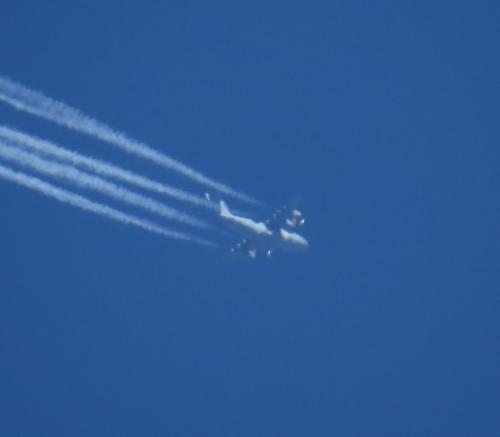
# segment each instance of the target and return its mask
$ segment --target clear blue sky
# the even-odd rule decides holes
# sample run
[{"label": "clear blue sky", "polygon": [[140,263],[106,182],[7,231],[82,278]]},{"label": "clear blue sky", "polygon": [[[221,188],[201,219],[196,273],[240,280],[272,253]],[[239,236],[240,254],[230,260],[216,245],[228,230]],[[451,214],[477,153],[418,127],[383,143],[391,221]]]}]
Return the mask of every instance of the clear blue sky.
[{"label": "clear blue sky", "polygon": [[[60,204],[0,180],[0,434],[4,436],[499,436],[500,377],[499,182],[500,8],[497,1],[266,2],[150,2],[5,2],[0,15],[0,74],[61,99],[208,174],[265,201],[264,215],[293,196],[301,196],[312,251],[305,256],[278,255],[267,262],[229,261],[223,253],[163,239]],[[202,187],[100,143],[1,105],[0,122],[115,162],[186,189],[203,192]]]}]

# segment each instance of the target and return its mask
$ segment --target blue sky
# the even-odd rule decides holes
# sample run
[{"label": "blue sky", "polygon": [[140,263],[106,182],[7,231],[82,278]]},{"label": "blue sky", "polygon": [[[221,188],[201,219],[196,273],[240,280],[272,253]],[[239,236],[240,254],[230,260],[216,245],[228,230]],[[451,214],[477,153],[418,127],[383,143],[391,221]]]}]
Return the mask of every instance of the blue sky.
[{"label": "blue sky", "polygon": [[[227,259],[223,250],[213,251],[164,239],[63,205],[5,181],[0,181],[0,434],[4,436],[134,436],[138,435],[289,436],[301,435],[438,436],[500,435],[498,408],[500,390],[498,232],[500,49],[498,2],[303,2],[165,2],[140,6],[137,2],[53,2],[11,2],[3,7],[0,22],[0,74],[62,100],[213,177],[264,201],[266,206],[252,212],[265,216],[289,199],[300,195],[307,224],[303,230],[313,248],[305,257],[280,254],[265,262]],[[194,192],[202,193],[204,187],[98,142],[1,105],[0,122],[96,156]]]}]

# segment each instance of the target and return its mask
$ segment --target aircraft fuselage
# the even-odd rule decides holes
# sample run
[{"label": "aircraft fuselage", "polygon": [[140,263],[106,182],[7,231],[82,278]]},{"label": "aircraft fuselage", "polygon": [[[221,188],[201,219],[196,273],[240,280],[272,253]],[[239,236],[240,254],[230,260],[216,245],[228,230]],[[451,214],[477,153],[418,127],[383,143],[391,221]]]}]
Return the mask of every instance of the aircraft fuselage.
[{"label": "aircraft fuselage", "polygon": [[276,231],[270,230],[266,224],[262,222],[257,222],[245,217],[238,216],[230,212],[224,201],[220,201],[220,207],[219,214],[226,226],[236,232],[250,243],[253,249],[263,250],[268,251],[276,249],[292,252],[304,252],[308,250],[309,244],[306,239],[297,233],[288,231],[282,228]]}]

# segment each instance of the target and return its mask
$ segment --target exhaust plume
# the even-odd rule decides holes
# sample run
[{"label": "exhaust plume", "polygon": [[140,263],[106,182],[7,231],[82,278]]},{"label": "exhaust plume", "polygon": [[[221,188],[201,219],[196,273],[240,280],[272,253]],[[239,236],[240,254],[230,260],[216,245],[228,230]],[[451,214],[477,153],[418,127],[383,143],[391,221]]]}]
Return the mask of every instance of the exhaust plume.
[{"label": "exhaust plume", "polygon": [[195,237],[190,236],[181,232],[172,231],[143,219],[133,216],[110,207],[90,200],[82,196],[78,195],[45,182],[40,179],[12,170],[0,164],[0,177],[35,191],[69,205],[127,224],[139,227],[147,231],[161,235],[165,237],[193,242],[205,246],[213,246],[214,244],[209,241]]},{"label": "exhaust plume", "polygon": [[24,111],[101,140],[114,145],[130,153],[151,161],[159,165],[184,175],[197,182],[227,195],[249,203],[259,203],[252,198],[206,176],[143,143],[137,141],[128,137],[125,133],[115,130],[91,117],[72,107],[48,97],[39,92],[31,90],[4,77],[0,77],[0,99],[17,109]]},{"label": "exhaust plume", "polygon": [[5,126],[0,126],[0,137],[11,142],[45,156],[59,160],[106,177],[121,181],[154,192],[168,196],[181,201],[193,204],[193,205],[210,209],[216,209],[215,205],[200,197],[190,193],[153,180],[137,174],[101,160],[85,156],[50,142]]},{"label": "exhaust plume", "polygon": [[28,167],[38,172],[48,176],[63,179],[84,188],[93,190],[134,206],[145,209],[169,219],[175,220],[184,224],[201,228],[208,228],[207,224],[200,220],[147,197],[124,188],[101,178],[82,171],[78,170],[73,167],[46,160],[17,148],[0,143],[0,157],[23,166]]}]

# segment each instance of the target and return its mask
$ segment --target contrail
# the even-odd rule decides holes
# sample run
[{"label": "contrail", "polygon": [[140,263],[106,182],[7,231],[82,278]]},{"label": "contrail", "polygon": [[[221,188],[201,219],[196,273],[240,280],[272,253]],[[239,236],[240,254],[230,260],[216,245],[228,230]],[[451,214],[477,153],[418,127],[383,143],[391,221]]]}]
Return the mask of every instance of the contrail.
[{"label": "contrail", "polygon": [[169,238],[194,242],[206,246],[215,246],[212,242],[185,234],[181,232],[171,231],[148,221],[120,211],[110,207],[90,200],[82,196],[78,195],[45,182],[40,179],[12,170],[0,164],[0,177],[30,189],[34,190],[59,201],[97,214],[123,223],[139,227],[150,232],[156,233]]},{"label": "contrail", "polygon": [[0,99],[18,109],[46,119],[69,128],[94,137],[113,145],[117,146],[130,153],[151,161],[166,168],[173,170],[221,193],[251,203],[258,203],[256,200],[221,183],[213,180],[204,175],[143,143],[137,141],[128,137],[125,133],[115,130],[78,110],[61,102],[52,99],[39,92],[27,88],[4,77],[0,77]]},{"label": "contrail", "polygon": [[58,159],[70,164],[103,176],[131,184],[141,188],[165,195],[194,205],[211,209],[216,209],[215,205],[207,201],[201,197],[150,179],[106,162],[97,159],[84,156],[76,152],[67,149],[48,141],[26,134],[14,129],[4,126],[0,126],[0,136],[9,141],[47,156]]},{"label": "contrail", "polygon": [[154,200],[107,181],[97,176],[78,170],[73,167],[43,159],[31,153],[23,151],[20,149],[0,143],[0,157],[49,176],[63,179],[81,187],[94,190],[118,200],[140,208],[145,209],[162,216],[185,224],[201,228],[208,228],[207,224],[200,220]]}]

